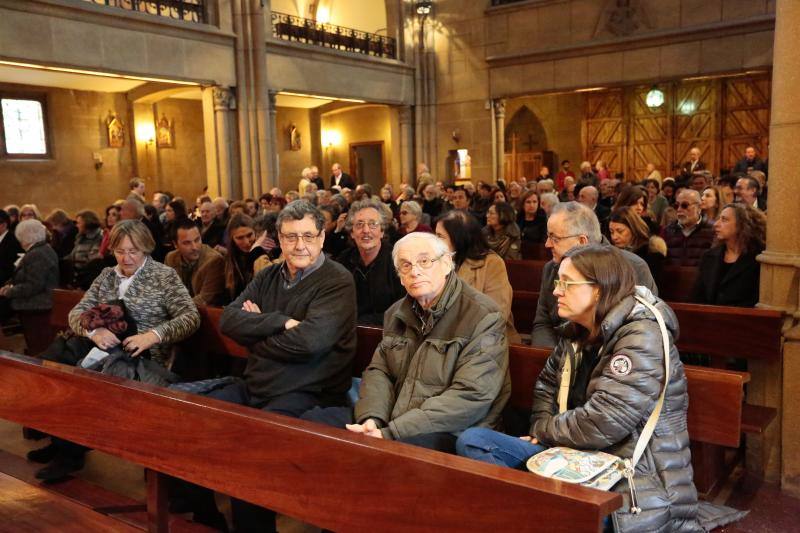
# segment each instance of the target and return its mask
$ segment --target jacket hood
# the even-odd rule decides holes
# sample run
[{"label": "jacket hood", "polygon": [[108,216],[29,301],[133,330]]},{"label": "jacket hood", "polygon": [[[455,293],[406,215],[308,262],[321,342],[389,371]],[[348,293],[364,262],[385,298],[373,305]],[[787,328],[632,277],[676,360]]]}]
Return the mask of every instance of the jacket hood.
[{"label": "jacket hood", "polygon": [[[602,334],[604,339],[609,340],[623,324],[636,320],[647,319],[655,321],[655,315],[632,295],[625,298],[608,312],[601,325]],[[662,300],[656,296],[646,287],[637,285],[635,289],[635,294],[655,307],[662,315],[666,326],[673,338],[673,342],[677,342],[679,335],[679,326],[677,318],[673,310]]]}]

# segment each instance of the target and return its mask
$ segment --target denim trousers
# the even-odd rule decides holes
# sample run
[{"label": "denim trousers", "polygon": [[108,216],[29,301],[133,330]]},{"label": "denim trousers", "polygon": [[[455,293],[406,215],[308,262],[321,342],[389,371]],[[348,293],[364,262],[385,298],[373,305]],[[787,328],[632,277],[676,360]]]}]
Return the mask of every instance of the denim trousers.
[{"label": "denim trousers", "polygon": [[456,450],[459,455],[495,465],[524,470],[527,459],[536,454],[546,449],[543,445],[536,444],[486,428],[475,427],[467,430],[460,435],[456,443]]}]

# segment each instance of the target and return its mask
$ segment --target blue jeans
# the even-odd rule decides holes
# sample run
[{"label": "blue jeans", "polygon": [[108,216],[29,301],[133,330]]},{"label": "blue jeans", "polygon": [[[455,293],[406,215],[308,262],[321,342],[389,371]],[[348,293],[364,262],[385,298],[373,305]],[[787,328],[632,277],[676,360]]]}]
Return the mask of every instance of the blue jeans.
[{"label": "blue jeans", "polygon": [[467,430],[460,435],[456,443],[456,450],[459,455],[495,465],[524,470],[527,459],[536,454],[546,449],[543,445],[536,444],[486,428],[479,428],[475,427]]}]

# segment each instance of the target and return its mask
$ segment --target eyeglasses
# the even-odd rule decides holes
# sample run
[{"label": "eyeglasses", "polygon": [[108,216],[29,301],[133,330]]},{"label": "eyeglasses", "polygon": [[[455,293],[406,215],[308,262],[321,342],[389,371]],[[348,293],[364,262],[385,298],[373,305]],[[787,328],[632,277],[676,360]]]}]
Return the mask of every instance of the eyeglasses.
[{"label": "eyeglasses", "polygon": [[380,222],[376,221],[359,221],[352,225],[357,230],[363,229],[367,227],[371,230],[377,229],[381,226]]},{"label": "eyeglasses", "polygon": [[684,209],[684,210],[694,205],[698,205],[697,203],[679,202],[681,203],[676,203],[676,207],[679,208]]},{"label": "eyeglasses", "polygon": [[297,243],[299,239],[302,239],[304,243],[309,244],[313,244],[322,233],[321,231],[317,234],[306,233],[302,234],[286,234],[280,233],[280,238],[287,243],[293,245]]},{"label": "eyeglasses", "polygon": [[569,281],[565,280],[555,279],[554,282],[554,289],[566,293],[570,286],[577,285],[586,285],[597,284],[593,281]]},{"label": "eyeglasses", "polygon": [[397,267],[397,270],[402,274],[406,275],[410,273],[414,266],[418,266],[420,269],[425,270],[431,269],[435,262],[441,259],[445,254],[443,254],[434,258],[430,258],[425,256],[418,258],[415,262],[401,261]]},{"label": "eyeglasses", "polygon": [[578,237],[583,234],[575,234],[571,235],[563,236],[560,237],[550,233],[548,233],[547,236],[547,240],[550,240],[553,244],[557,244],[561,241],[570,238]]},{"label": "eyeglasses", "polygon": [[113,252],[115,256],[121,257],[125,257],[136,258],[143,254],[140,250],[130,250],[114,249]]},{"label": "eyeglasses", "polygon": [[401,210],[399,213],[402,215],[406,215],[410,213],[407,211]]}]

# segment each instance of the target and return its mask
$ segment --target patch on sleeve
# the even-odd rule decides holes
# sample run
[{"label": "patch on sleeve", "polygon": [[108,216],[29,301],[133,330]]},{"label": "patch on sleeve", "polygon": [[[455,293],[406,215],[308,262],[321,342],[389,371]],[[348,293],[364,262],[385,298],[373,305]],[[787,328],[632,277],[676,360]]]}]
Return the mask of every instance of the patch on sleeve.
[{"label": "patch on sleeve", "polygon": [[628,356],[620,354],[615,354],[612,358],[610,362],[610,369],[613,374],[619,376],[625,376],[629,374],[632,369],[632,364],[631,360]]}]

